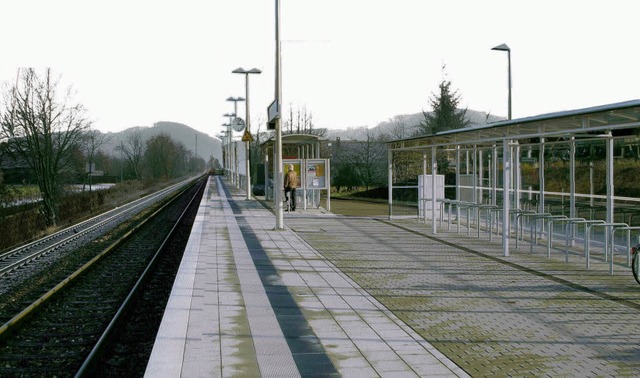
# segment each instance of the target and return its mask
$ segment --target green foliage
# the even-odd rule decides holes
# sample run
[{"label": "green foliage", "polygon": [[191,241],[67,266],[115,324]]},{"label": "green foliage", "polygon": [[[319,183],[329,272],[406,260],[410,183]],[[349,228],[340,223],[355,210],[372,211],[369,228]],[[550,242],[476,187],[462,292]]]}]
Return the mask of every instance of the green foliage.
[{"label": "green foliage", "polygon": [[338,192],[345,186],[349,191],[358,185],[360,180],[358,179],[356,171],[352,165],[343,164],[333,168],[335,169],[332,171],[334,172],[333,176],[331,180],[332,184],[336,188]]},{"label": "green foliage", "polygon": [[0,207],[3,207],[10,202],[11,198],[11,197],[8,185],[7,186],[3,179],[3,174],[1,170],[0,171]]},{"label": "green foliage", "polygon": [[[615,196],[625,197],[640,198],[640,186],[637,178],[640,171],[640,162],[633,159],[616,159],[614,162],[614,186]],[[595,195],[606,195],[606,171],[605,162],[600,160],[592,163],[593,165],[591,169],[588,162],[577,163],[576,168],[575,192],[581,194],[590,194],[590,170],[593,169],[593,186]],[[568,162],[560,160],[545,164],[545,190],[552,192],[563,192],[568,193],[570,186],[570,167]],[[522,170],[523,182],[532,185],[532,190],[539,190],[538,169],[529,164],[522,164]]]},{"label": "green foliage", "polygon": [[[466,118],[466,109],[460,110],[458,108],[461,98],[457,91],[452,91],[450,81],[443,79],[439,86],[439,94],[432,93],[432,98],[428,101],[432,110],[431,114],[423,111],[424,120],[420,124],[414,136],[431,135],[442,131],[463,128],[469,125],[469,121]],[[443,72],[445,67],[443,65]]]},{"label": "green foliage", "polygon": [[387,172],[385,168],[387,160],[387,149],[386,145],[383,141],[376,139],[372,133],[367,131],[367,141],[336,141],[336,147],[333,152],[332,165],[335,166],[332,180],[332,184],[336,186],[345,186],[349,187],[362,186],[369,188],[383,185],[386,181]]}]

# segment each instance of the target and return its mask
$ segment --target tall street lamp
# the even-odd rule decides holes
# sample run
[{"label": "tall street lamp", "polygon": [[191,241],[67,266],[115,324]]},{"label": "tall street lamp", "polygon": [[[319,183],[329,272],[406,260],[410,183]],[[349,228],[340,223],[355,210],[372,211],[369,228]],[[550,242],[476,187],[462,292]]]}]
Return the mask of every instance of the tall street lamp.
[{"label": "tall street lamp", "polygon": [[221,116],[225,117],[229,117],[229,122],[221,125],[227,128],[224,132],[227,137],[227,144],[226,157],[227,163],[224,167],[229,169],[228,178],[232,178],[233,176],[231,173],[231,139],[233,135],[233,131],[231,129],[231,121],[236,117],[236,113],[226,113]]},{"label": "tall street lamp", "polygon": [[[276,222],[275,229],[280,230],[284,229],[283,205],[282,190],[283,177],[282,156],[282,138],[280,117],[275,118],[275,148],[276,156],[274,164],[274,186],[275,198]],[[281,55],[280,25],[281,13],[281,5],[280,0],[275,0],[275,90],[274,95],[277,107],[277,111],[279,114],[282,102],[282,78]]]},{"label": "tall street lamp", "polygon": [[[262,71],[256,68],[253,68],[249,70],[246,70],[242,68],[238,68],[234,70],[233,69],[232,73],[243,74],[245,75],[245,83],[246,91],[245,95],[246,99],[245,104],[245,119],[246,129],[245,136],[246,134],[250,135],[250,117],[249,108],[250,110],[249,101],[249,74],[260,74]],[[246,163],[246,200],[251,200],[251,188],[250,165],[250,140],[245,140],[246,150],[246,155],[245,159]]]},{"label": "tall street lamp", "polygon": [[[245,99],[241,97],[230,97],[225,100],[227,101],[234,102],[234,114],[233,118],[235,119],[237,116],[237,102],[245,101]],[[235,166],[234,169],[234,175],[232,175],[232,182],[234,182],[236,186],[237,187],[238,187],[237,170],[237,166]],[[229,132],[229,142],[231,145],[233,135],[230,127]],[[235,155],[233,161],[235,162]],[[232,124],[233,126],[233,122],[229,122]]]},{"label": "tall street lamp", "polygon": [[229,150],[228,139],[230,123],[226,123],[221,125],[227,129],[222,131],[223,141],[223,146],[224,150],[223,156],[224,162],[223,160],[223,165],[225,172],[224,171],[225,176],[230,176],[229,154]]},{"label": "tall street lamp", "polygon": [[512,114],[511,107],[512,109],[511,90],[511,68],[510,49],[506,44],[502,44],[500,45],[495,47],[490,50],[502,51],[506,51],[508,55],[508,119],[511,120],[512,118]]}]

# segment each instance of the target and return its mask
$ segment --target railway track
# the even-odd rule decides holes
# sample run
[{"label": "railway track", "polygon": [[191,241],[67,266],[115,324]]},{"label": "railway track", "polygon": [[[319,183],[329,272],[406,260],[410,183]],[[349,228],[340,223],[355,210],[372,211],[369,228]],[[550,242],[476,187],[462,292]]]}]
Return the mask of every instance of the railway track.
[{"label": "railway track", "polygon": [[179,183],[119,207],[43,238],[11,250],[0,253],[0,277],[6,276],[10,273],[28,264],[37,259],[57,250],[66,249],[75,242],[83,242],[91,238],[95,234],[99,235],[112,226],[120,223],[127,218],[156,202],[161,200],[177,190],[185,183]]},{"label": "railway track", "polygon": [[[107,239],[89,242],[84,249],[93,250],[93,257],[70,275],[64,277],[52,288],[32,302],[19,305],[0,307],[0,314],[3,318],[12,315],[0,328],[0,376],[83,376],[131,375],[133,368],[144,369],[146,362],[144,348],[150,353],[155,333],[153,317],[158,325],[177,269],[206,180],[201,179],[152,214],[134,216],[137,225],[129,224],[125,235],[115,240]],[[25,263],[13,262],[14,267],[5,269],[6,276],[40,263],[57,248],[68,245],[78,239],[66,240],[74,235],[67,234],[44,248],[50,251]],[[96,224],[88,224],[72,234],[91,233]],[[133,339],[127,339],[126,335],[138,335]],[[5,299],[13,298],[5,294]]]}]

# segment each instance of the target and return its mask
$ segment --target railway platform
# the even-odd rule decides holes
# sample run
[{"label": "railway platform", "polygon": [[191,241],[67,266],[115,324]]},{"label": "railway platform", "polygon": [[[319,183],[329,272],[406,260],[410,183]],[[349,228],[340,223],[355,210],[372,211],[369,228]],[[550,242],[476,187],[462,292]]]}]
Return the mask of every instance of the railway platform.
[{"label": "railway platform", "polygon": [[342,217],[318,209],[285,214],[285,230],[274,230],[275,216],[258,201],[245,201],[243,192],[227,188],[221,177],[209,179],[146,371],[147,377],[314,376],[376,377],[417,376],[640,376],[640,289],[627,268],[618,267],[612,276],[608,274],[609,263],[595,259],[590,270],[585,270],[579,255],[572,255],[568,264],[564,254],[554,253],[548,259],[545,247],[514,249],[511,257],[502,257],[499,241],[471,237],[444,229],[434,235],[419,221]]},{"label": "railway platform", "polygon": [[[375,376],[388,374],[466,376],[464,372],[318,253],[289,227],[276,232],[273,214],[256,201],[246,201],[239,192],[228,191],[219,177],[212,176],[206,188],[155,344],[146,372],[149,377],[276,376]],[[308,210],[305,216],[333,216],[325,212]],[[286,222],[296,223],[289,217]]]}]

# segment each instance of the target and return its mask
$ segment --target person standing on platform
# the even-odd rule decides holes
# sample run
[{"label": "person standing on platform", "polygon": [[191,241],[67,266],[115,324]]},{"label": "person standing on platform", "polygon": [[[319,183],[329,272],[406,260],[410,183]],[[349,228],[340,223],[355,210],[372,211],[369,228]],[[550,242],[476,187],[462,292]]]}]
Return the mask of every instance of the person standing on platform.
[{"label": "person standing on platform", "polygon": [[297,174],[294,169],[294,165],[291,163],[288,167],[288,171],[284,177],[284,184],[285,198],[289,192],[290,194],[290,207],[293,212],[296,208],[296,189],[298,185],[298,179]]}]

